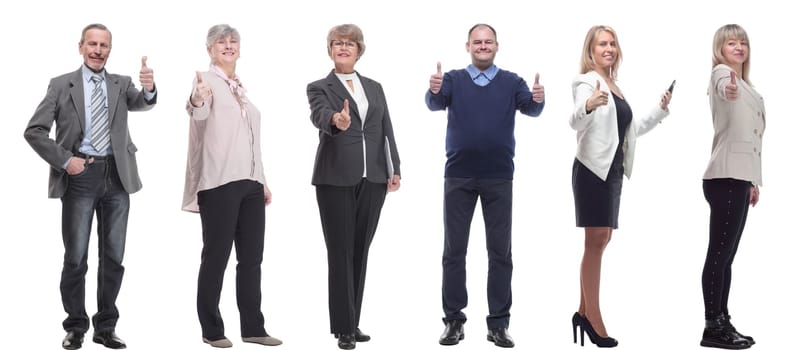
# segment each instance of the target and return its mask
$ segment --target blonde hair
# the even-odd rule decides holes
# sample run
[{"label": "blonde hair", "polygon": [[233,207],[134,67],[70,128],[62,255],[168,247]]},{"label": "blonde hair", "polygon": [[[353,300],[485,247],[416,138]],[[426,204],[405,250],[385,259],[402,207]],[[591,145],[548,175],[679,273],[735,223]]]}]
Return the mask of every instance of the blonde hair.
[{"label": "blonde hair", "polygon": [[358,52],[357,61],[363,54],[366,48],[362,31],[356,24],[341,24],[331,28],[326,38],[328,54],[331,58],[331,49],[332,41],[342,38],[346,38],[351,41],[356,43],[358,46]]},{"label": "blonde hair", "polygon": [[742,70],[742,79],[751,84],[749,77],[751,51],[748,36],[745,30],[740,26],[736,24],[728,24],[719,28],[715,33],[713,40],[713,51],[712,64],[713,68],[720,64],[724,64],[728,66],[728,62],[723,55],[723,47],[728,39],[733,37],[748,43],[748,54],[746,59],[743,63]]},{"label": "blonde hair", "polygon": [[613,80],[616,80],[618,69],[621,63],[623,57],[621,47],[616,33],[612,27],[601,25],[596,25],[589,29],[584,42],[580,64],[580,73],[583,74],[595,69],[596,65],[593,54],[593,47],[600,32],[607,32],[612,35],[617,47],[617,56],[616,60],[611,67],[610,76]]}]

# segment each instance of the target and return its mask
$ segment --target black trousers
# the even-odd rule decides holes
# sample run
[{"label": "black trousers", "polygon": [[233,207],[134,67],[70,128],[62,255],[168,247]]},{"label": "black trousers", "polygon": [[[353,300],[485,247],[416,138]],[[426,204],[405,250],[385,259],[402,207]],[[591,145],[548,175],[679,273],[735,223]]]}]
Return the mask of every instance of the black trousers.
[{"label": "black trousers", "polygon": [[513,265],[511,248],[512,220],[512,180],[501,179],[452,178],[447,176],[444,187],[444,221],[445,229],[444,238],[442,292],[443,309],[445,314],[444,321],[455,320],[466,320],[466,315],[461,311],[468,305],[468,295],[466,287],[466,256],[470,233],[470,227],[478,198],[480,198],[486,233],[486,245],[488,253],[488,268],[487,295],[489,314],[486,318],[488,329],[508,328],[512,301],[512,291],[511,286]]},{"label": "black trousers", "polygon": [[704,180],[703,187],[705,197],[710,207],[709,241],[706,259],[702,275],[702,287],[706,318],[711,318],[723,314],[728,314],[728,299],[731,282],[732,264],[740,241],[747,217],[750,198],[751,182],[726,178]]},{"label": "black trousers", "polygon": [[316,185],[316,194],[327,251],[328,263],[330,328],[332,334],[353,334],[359,324],[369,248],[376,230],[386,194],[386,184],[372,183],[363,179],[356,186],[346,186]]},{"label": "black trousers", "polygon": [[203,337],[210,340],[217,340],[224,337],[224,326],[219,307],[223,279],[230,253],[234,243],[237,258],[236,285],[236,298],[240,315],[241,337],[265,336],[264,319],[261,309],[261,267],[264,244],[265,220],[265,198],[263,185],[255,181],[242,180],[225,184],[215,188],[198,192],[198,202],[203,231],[203,246],[198,280],[197,307]]}]

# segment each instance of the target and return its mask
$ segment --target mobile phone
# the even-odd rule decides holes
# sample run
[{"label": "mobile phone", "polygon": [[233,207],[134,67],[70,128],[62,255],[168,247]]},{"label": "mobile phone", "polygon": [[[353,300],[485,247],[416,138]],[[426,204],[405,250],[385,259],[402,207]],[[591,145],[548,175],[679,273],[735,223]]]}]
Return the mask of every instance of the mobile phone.
[{"label": "mobile phone", "polygon": [[676,82],[676,80],[673,80],[669,88],[668,87],[668,91],[673,93],[673,89]]}]

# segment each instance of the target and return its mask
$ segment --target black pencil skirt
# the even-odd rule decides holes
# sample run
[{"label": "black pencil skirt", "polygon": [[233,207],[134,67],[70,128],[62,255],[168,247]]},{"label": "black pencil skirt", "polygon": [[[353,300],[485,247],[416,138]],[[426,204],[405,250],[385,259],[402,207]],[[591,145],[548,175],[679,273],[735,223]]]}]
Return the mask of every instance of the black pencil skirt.
[{"label": "black pencil skirt", "polygon": [[624,166],[622,162],[615,159],[605,182],[585,166],[576,158],[573,163],[572,174],[572,185],[574,198],[577,227],[610,227],[614,229],[618,229],[618,219],[624,170]]}]

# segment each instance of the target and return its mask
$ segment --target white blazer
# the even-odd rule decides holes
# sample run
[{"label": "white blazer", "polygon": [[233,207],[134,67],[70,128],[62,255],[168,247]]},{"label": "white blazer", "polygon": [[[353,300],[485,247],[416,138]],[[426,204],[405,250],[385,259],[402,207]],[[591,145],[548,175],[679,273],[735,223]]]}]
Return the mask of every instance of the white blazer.
[{"label": "white blazer", "polygon": [[[577,131],[577,149],[576,156],[580,162],[601,179],[605,181],[614,158],[618,142],[618,128],[615,103],[613,96],[609,97],[607,105],[597,107],[590,113],[586,114],[586,101],[592,94],[597,82],[600,81],[600,89],[611,93],[603,77],[593,71],[578,75],[573,81],[574,110],[570,122],[570,126]],[[670,113],[661,109],[658,103],[649,114],[642,118],[633,118],[627,129],[623,145],[624,157],[624,174],[629,178],[632,171],[637,136],[641,136],[650,130]]]},{"label": "white blazer", "polygon": [[762,139],[765,127],[765,108],[763,98],[748,84],[739,78],[736,79],[739,94],[736,100],[730,101],[725,98],[725,87],[730,81],[731,68],[722,64],[713,68],[708,93],[714,128],[714,136],[710,161],[703,177],[704,179],[723,178],[733,178],[748,181],[755,185],[762,185],[761,157],[762,145]]}]

